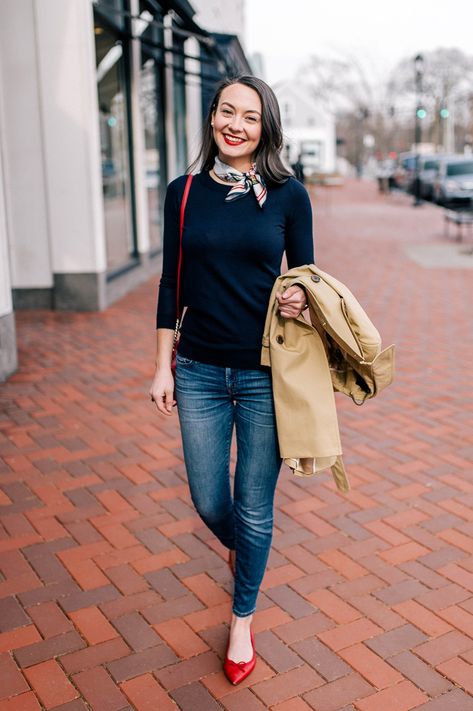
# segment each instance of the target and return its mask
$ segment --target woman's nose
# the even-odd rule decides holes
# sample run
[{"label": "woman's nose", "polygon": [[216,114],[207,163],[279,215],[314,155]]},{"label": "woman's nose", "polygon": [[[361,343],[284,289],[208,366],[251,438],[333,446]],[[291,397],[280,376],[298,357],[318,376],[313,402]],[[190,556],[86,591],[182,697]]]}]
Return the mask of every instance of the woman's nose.
[{"label": "woman's nose", "polygon": [[233,115],[230,125],[231,130],[236,131],[241,131],[242,129],[242,118],[236,115]]}]

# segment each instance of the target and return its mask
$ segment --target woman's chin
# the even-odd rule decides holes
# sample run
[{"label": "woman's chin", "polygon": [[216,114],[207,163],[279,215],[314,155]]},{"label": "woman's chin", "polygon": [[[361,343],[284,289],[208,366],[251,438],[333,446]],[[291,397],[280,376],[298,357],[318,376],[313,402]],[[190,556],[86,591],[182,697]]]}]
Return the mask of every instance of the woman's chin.
[{"label": "woman's chin", "polygon": [[227,146],[225,150],[219,149],[219,157],[222,162],[232,165],[236,161],[240,164],[244,163],[250,165],[252,162],[252,156],[246,152],[241,150],[237,150],[241,147],[230,148],[229,151]]}]

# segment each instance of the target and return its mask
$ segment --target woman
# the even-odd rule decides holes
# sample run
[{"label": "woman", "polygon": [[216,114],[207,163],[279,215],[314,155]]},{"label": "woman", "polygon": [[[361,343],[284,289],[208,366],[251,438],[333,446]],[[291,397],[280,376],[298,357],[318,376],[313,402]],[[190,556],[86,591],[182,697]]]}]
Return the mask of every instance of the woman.
[{"label": "woman", "polygon": [[[260,365],[261,342],[269,297],[285,251],[289,267],[313,262],[312,211],[307,193],[281,162],[282,135],[279,108],[274,93],[264,81],[248,75],[222,82],[213,100],[204,128],[201,152],[193,167],[200,164],[201,172],[194,176],[186,205],[180,302],[188,308],[181,329],[176,371],[176,395],[185,462],[192,499],[201,518],[230,552],[229,563],[235,576],[232,620],[224,671],[233,684],[242,681],[255,667],[255,655],[251,623],[272,540],[274,494],[281,463],[278,450],[270,371]],[[179,253],[179,212],[187,176],[181,176],[169,184],[165,205],[163,272],[161,280],[157,318],[157,349],[156,372],[149,394],[162,414],[172,415],[174,382],[170,368],[176,315],[176,288]],[[296,318],[305,306],[305,293],[297,286],[278,296],[280,315],[286,318]],[[231,438],[235,426],[237,443],[237,458],[233,495],[230,486],[229,465]]]}]

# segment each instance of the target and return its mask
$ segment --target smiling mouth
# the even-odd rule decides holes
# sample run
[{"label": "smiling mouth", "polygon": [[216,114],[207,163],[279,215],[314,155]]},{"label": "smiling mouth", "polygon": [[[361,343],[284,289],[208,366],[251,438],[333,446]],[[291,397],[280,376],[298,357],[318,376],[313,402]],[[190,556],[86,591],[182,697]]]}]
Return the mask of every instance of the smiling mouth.
[{"label": "smiling mouth", "polygon": [[235,137],[230,135],[224,134],[223,133],[223,137],[226,143],[229,145],[237,146],[243,144],[245,141],[245,139]]}]

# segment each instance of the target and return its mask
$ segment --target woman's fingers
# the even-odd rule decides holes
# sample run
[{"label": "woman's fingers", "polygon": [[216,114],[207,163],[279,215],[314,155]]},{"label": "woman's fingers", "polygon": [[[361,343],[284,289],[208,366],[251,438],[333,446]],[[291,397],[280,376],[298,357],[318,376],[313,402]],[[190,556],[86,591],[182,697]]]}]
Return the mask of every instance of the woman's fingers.
[{"label": "woman's fingers", "polygon": [[298,287],[291,287],[292,291],[289,289],[285,292],[281,294],[277,294],[280,315],[285,318],[297,318],[305,307],[306,301],[305,292]]},{"label": "woman's fingers", "polygon": [[173,390],[167,390],[165,393],[164,401],[164,405],[166,410],[166,414],[172,414],[172,409],[175,402],[173,395],[174,395]]},{"label": "woman's fingers", "polygon": [[281,293],[277,293],[276,295],[279,305],[279,310],[282,317],[289,318],[293,318],[298,316],[305,307],[306,301],[306,296],[304,290],[297,286],[287,288],[289,289]]},{"label": "woman's fingers", "polygon": [[299,310],[293,311],[280,311],[280,315],[284,318],[295,318],[300,315],[301,311],[300,308]]},{"label": "woman's fingers", "polygon": [[168,416],[172,414],[172,405],[168,406],[167,401],[163,395],[160,399],[155,399],[155,403],[158,410],[161,413]]},{"label": "woman's fingers", "polygon": [[302,292],[300,292],[287,296],[286,299],[284,294],[277,294],[278,301],[280,305],[289,304],[297,304],[305,302],[305,294]]},{"label": "woman's fingers", "polygon": [[175,403],[173,395],[173,389],[163,391],[162,389],[151,389],[149,394],[151,399],[155,404],[158,411],[163,414],[168,415],[172,415],[172,409]]}]

